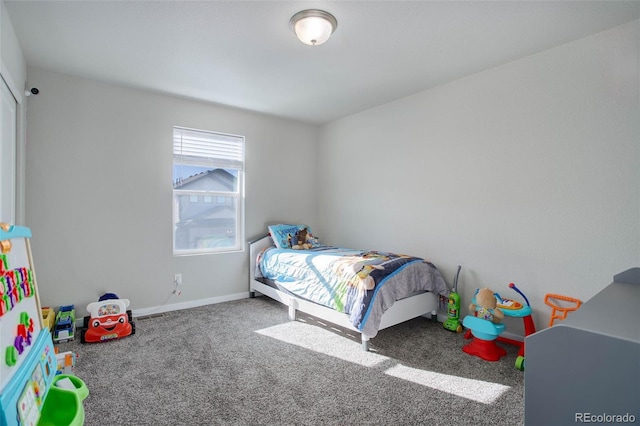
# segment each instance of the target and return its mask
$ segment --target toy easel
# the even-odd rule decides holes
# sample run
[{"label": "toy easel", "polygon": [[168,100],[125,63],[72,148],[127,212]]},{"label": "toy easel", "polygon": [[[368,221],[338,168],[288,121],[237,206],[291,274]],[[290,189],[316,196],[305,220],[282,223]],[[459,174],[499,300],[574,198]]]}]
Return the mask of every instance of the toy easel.
[{"label": "toy easel", "polygon": [[55,375],[57,363],[51,335],[48,328],[44,327],[29,240],[32,236],[29,228],[9,225],[0,223],[0,426],[34,425],[45,426],[50,425],[61,426],[82,425],[84,418],[84,409],[81,402],[89,394],[86,385],[75,376]]}]

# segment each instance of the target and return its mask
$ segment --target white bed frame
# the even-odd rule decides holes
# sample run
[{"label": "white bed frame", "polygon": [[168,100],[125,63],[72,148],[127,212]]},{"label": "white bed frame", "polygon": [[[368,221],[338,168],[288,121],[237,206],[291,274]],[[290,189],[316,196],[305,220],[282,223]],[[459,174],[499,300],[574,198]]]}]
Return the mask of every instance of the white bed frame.
[{"label": "white bed frame", "polygon": [[[250,256],[249,269],[249,278],[250,297],[255,297],[256,292],[281,302],[289,307],[289,320],[295,321],[297,310],[361,334],[362,347],[364,351],[369,351],[369,338],[352,325],[347,314],[341,313],[327,307],[294,296],[274,288],[255,279],[256,258],[260,251],[273,245],[271,238],[268,234],[248,243]],[[397,301],[383,314],[379,328],[381,330],[420,316],[428,314],[438,309],[438,296],[430,292],[425,292]]]}]

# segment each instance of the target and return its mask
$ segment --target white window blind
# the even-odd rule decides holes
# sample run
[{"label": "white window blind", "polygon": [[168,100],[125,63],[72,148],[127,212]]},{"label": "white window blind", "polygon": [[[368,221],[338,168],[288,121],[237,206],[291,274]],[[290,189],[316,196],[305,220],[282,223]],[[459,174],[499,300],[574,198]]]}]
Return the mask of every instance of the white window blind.
[{"label": "white window blind", "polygon": [[174,127],[173,138],[173,147],[174,163],[212,167],[229,168],[243,170],[244,166],[244,137],[211,132]]}]

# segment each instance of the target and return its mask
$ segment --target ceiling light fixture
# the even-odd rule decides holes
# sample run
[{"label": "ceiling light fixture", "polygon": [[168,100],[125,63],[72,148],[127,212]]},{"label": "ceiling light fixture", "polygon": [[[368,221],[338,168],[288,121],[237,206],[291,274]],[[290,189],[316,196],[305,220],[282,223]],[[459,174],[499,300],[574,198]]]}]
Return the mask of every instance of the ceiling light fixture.
[{"label": "ceiling light fixture", "polygon": [[290,22],[290,26],[300,41],[308,45],[315,46],[321,45],[328,40],[331,35],[337,28],[337,21],[335,17],[329,13],[321,10],[313,9],[308,9],[299,12],[292,16]]}]

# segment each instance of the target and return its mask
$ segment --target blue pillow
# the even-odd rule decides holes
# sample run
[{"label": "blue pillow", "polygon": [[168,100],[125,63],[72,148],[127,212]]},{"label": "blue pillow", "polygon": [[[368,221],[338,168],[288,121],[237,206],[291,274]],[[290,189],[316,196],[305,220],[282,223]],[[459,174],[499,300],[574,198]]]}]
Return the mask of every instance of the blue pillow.
[{"label": "blue pillow", "polygon": [[[269,232],[276,247],[282,249],[290,248],[297,243],[296,236],[299,231],[306,228],[308,235],[312,235],[311,228],[306,225],[284,224],[268,225]],[[314,238],[307,241],[315,247],[320,245],[317,239]]]}]

